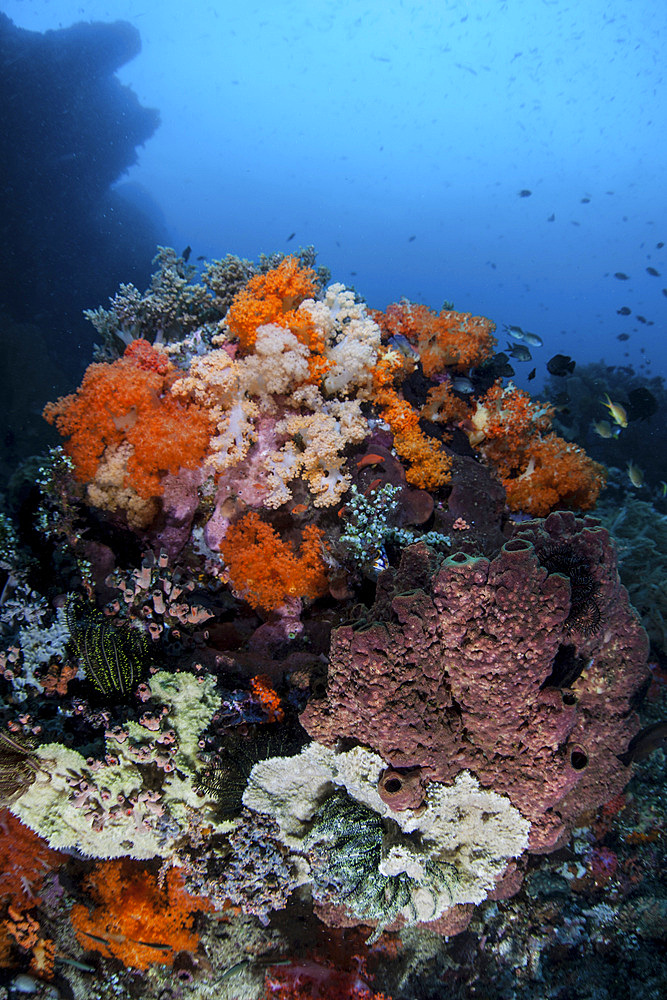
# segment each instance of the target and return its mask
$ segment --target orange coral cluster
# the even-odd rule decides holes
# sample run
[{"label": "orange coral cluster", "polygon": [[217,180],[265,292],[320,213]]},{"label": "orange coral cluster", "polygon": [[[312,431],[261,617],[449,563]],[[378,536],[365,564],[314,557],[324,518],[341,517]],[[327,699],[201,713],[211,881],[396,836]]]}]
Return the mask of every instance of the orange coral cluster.
[{"label": "orange coral cluster", "polygon": [[235,297],[227,313],[225,321],[232,335],[238,337],[241,354],[247,354],[253,352],[258,328],[266,323],[288,328],[300,342],[309,349],[309,381],[317,384],[331,367],[331,361],[326,357],[324,337],[308,314],[300,311],[298,307],[305,299],[313,296],[316,291],[315,272],[310,268],[302,267],[296,257],[288,256],[276,267],[253,277]]},{"label": "orange coral cluster", "polygon": [[0,812],[0,907],[9,904],[19,909],[35,905],[40,902],[38,893],[46,874],[63,861],[62,855],[48,847],[47,843],[7,810],[3,808]]},{"label": "orange coral cluster", "polygon": [[159,886],[155,877],[141,864],[125,858],[98,863],[83,885],[97,904],[91,912],[82,904],[73,905],[70,917],[77,937],[84,948],[118,958],[128,967],[144,970],[154,963],[171,965],[177,951],[196,951],[199,936],[192,930],[196,911],[211,911],[214,907],[208,900],[190,895],[185,889],[183,876],[180,870],[172,868],[167,872],[163,887]]},{"label": "orange coral cluster", "polygon": [[303,528],[301,548],[298,554],[284,541],[268,523],[262,521],[256,512],[249,512],[228,530],[220,549],[228,568],[229,577],[233,587],[252,607],[270,611],[282,606],[288,598],[303,597],[313,599],[327,592],[327,582],[323,560],[324,532],[314,524]]},{"label": "orange coral cluster", "polygon": [[511,386],[504,389],[498,381],[478,402],[467,434],[471,444],[478,447],[486,460],[495,468],[506,490],[508,507],[513,510],[521,510],[536,516],[545,516],[557,506],[586,510],[594,507],[598,496],[606,481],[604,467],[590,459],[584,450],[549,432],[554,412],[552,407],[530,399],[529,394]]},{"label": "orange coral cluster", "polygon": [[303,315],[296,315],[299,304],[314,294],[316,289],[315,272],[309,268],[301,267],[296,257],[288,256],[275,268],[251,278],[235,297],[228,311],[225,321],[232,334],[238,338],[241,352],[247,354],[253,350],[258,327],[267,324],[274,324],[291,329],[307,347],[313,346],[308,338],[315,335],[314,326]]},{"label": "orange coral cluster", "polygon": [[405,299],[400,302],[389,305],[385,313],[375,311],[370,313],[387,336],[400,334],[406,337],[418,350],[425,375],[430,378],[448,368],[460,371],[479,365],[491,356],[497,342],[493,336],[495,325],[485,317],[444,309],[438,314],[423,305],[412,303]]},{"label": "orange coral cluster", "polygon": [[127,466],[127,486],[131,486],[140,497],[147,499],[162,495],[164,474],[178,472],[180,468],[196,468],[206,455],[214,425],[205,409],[194,403],[178,399],[170,393],[170,386],[179,373],[160,352],[144,341],[135,341],[126,349],[124,357],[112,363],[96,363],[89,366],[78,391],[46,406],[44,416],[68,439],[64,448],[73,461],[77,479],[88,484],[94,480],[105,451],[126,443],[133,448]]},{"label": "orange coral cluster", "polygon": [[254,676],[251,680],[251,691],[253,696],[262,706],[266,713],[268,722],[284,721],[284,711],[281,706],[280,702],[280,698],[271,684],[268,675],[264,674]]},{"label": "orange coral cluster", "polygon": [[6,910],[6,916],[0,927],[0,966],[11,965],[10,948],[11,943],[31,953],[30,970],[39,975],[49,977],[53,974],[54,943],[41,935],[38,921],[35,916],[27,912],[41,902],[38,893],[47,874],[63,860],[62,855],[48,847],[45,841],[22,823],[7,810],[3,808],[0,812],[0,909]]},{"label": "orange coral cluster", "polygon": [[381,354],[373,373],[373,399],[379,405],[382,417],[390,427],[394,436],[394,446],[400,457],[412,463],[406,474],[407,481],[417,487],[427,490],[434,490],[450,481],[452,462],[437,440],[426,435],[419,426],[420,415],[407,401],[402,398],[393,386],[393,379],[402,369],[402,363],[392,351]]}]

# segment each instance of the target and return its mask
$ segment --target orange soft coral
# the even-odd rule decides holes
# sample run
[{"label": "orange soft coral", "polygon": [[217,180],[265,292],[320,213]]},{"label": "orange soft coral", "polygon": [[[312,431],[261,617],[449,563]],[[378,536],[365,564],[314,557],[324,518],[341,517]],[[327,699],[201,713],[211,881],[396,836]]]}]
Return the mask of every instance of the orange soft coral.
[{"label": "orange soft coral", "polygon": [[156,877],[141,864],[125,859],[100,862],[85,880],[84,886],[97,904],[92,911],[80,903],[73,906],[70,916],[77,937],[82,946],[119,959],[128,967],[144,970],[152,963],[172,964],[175,953],[179,951],[194,951],[198,944],[198,936],[193,930],[195,911],[210,911],[214,908],[208,900],[190,895],[184,888],[183,874],[175,867],[168,871],[162,887],[158,885]]},{"label": "orange soft coral", "polygon": [[493,336],[495,325],[485,317],[444,309],[437,314],[425,306],[404,300],[389,306],[384,314],[376,312],[370,313],[386,335],[401,334],[417,347],[425,375],[430,378],[449,368],[460,371],[479,365],[490,357],[497,342]]},{"label": "orange soft coral", "polygon": [[303,597],[314,599],[327,591],[327,583],[322,555],[323,531],[314,525],[305,526],[302,535],[302,543],[298,555],[256,512],[250,512],[229,529],[219,549],[228,567],[229,578],[234,588],[252,607],[273,610],[284,604],[288,598]]},{"label": "orange soft coral", "polygon": [[316,288],[315,273],[312,269],[301,267],[296,257],[288,256],[275,268],[251,278],[241,291],[235,296],[226,316],[226,322],[231,333],[238,338],[242,353],[252,352],[258,327],[265,324],[273,324],[289,327],[301,341],[313,350],[317,350],[318,344],[309,342],[315,337],[315,328],[308,318],[296,312],[301,302],[314,294]]},{"label": "orange soft coral", "polygon": [[392,384],[394,377],[403,370],[403,362],[393,351],[386,351],[381,354],[373,374],[373,399],[379,406],[382,417],[392,430],[394,437],[394,446],[398,455],[411,463],[405,477],[411,485],[427,490],[434,490],[450,481],[452,462],[437,440],[426,435],[419,426],[419,413],[405,400],[401,398]]},{"label": "orange soft coral", "polygon": [[74,462],[76,478],[89,484],[95,477],[105,452],[126,444],[131,446],[125,485],[133,488],[140,497],[147,499],[161,495],[163,488],[162,479],[166,473],[177,473],[180,468],[195,468],[207,454],[213,424],[207,411],[196,404],[178,399],[170,394],[170,384],[178,373],[155,348],[143,341],[134,341],[119,361],[89,365],[78,391],[46,406],[44,416],[68,439],[64,448]]},{"label": "orange soft coral", "polygon": [[524,511],[533,515],[543,517],[557,507],[585,510],[591,509],[595,506],[598,496],[606,481],[606,474],[603,466],[591,459],[584,450],[552,433],[543,438],[537,438],[532,441],[529,450],[529,460],[526,469],[516,478],[503,480],[510,509]]},{"label": "orange soft coral", "polygon": [[471,445],[478,447],[487,462],[495,468],[506,490],[508,507],[542,517],[558,506],[576,509],[592,509],[605,482],[604,468],[588,457],[584,450],[549,432],[554,412],[553,407],[532,400],[529,394],[510,385],[504,389],[499,381],[480,399],[468,425],[468,435]]},{"label": "orange soft coral", "polygon": [[261,704],[267,716],[267,722],[283,721],[284,717],[284,711],[281,706],[280,702],[280,698],[271,684],[270,679],[266,674],[254,676],[251,680],[251,689],[253,697]]},{"label": "orange soft coral", "polygon": [[48,847],[47,843],[7,810],[3,808],[0,812],[0,907],[9,903],[18,909],[33,906],[40,901],[38,893],[46,874],[64,860],[62,855]]},{"label": "orange soft coral", "polygon": [[532,400],[528,393],[518,389],[511,384],[504,388],[498,380],[477,403],[477,407],[472,416],[472,426],[468,434],[471,445],[479,447],[487,461],[495,467],[501,478],[507,478],[525,470],[528,462],[528,449],[531,442],[540,434],[549,430],[554,412],[553,407]]},{"label": "orange soft coral", "polygon": [[420,412],[420,416],[427,420],[442,424],[451,424],[470,419],[473,409],[470,403],[454,393],[449,379],[429,389],[427,395],[425,403]]}]

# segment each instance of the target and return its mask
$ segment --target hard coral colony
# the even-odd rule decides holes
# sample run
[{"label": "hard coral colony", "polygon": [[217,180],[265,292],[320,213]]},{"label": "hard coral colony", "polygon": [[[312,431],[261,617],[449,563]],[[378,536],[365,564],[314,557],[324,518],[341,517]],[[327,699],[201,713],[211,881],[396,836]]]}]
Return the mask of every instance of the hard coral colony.
[{"label": "hard coral colony", "polygon": [[[647,680],[647,639],[618,579],[609,533],[588,516],[604,483],[604,469],[551,431],[552,410],[500,379],[466,398],[455,390],[455,375],[481,371],[496,346],[490,320],[445,308],[439,313],[405,301],[373,313],[343,284],[324,285],[311,253],[250,263],[228,258],[207,266],[201,286],[173,252],[160,250],[160,271],[145,295],[125,285],[106,309],[89,314],[105,342],[78,390],[44,410],[66,440],[37,476],[35,525],[53,558],[52,579],[35,572],[26,539],[6,529],[2,555],[4,575],[0,780],[5,830],[20,829],[21,844],[38,834],[45,868],[59,849],[87,871],[69,918],[81,949],[141,971],[197,949],[210,912],[234,906],[264,923],[305,885],[320,919],[331,926],[364,925],[376,941],[385,929],[420,924],[447,936],[464,929],[477,904],[517,893],[528,857],[564,845],[579,818],[622,792],[632,769],[618,760],[637,733],[636,699]],[[0,880],[10,936],[3,945],[6,964],[29,954],[10,941],[18,910],[36,920],[38,900],[25,895],[12,870]],[[303,964],[316,979],[332,970],[314,959]],[[371,995],[359,976],[350,978],[350,995]],[[535,516],[515,526],[509,510]],[[285,991],[289,976],[266,978]],[[35,653],[41,635],[50,652]]]}]

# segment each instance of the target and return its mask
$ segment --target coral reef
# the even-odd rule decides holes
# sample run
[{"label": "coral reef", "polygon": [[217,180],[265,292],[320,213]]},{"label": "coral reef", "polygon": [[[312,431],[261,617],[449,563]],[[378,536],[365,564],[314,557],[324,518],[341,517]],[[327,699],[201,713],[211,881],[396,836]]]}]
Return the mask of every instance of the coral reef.
[{"label": "coral reef", "polygon": [[312,882],[315,899],[348,909],[362,922],[378,925],[380,931],[399,917],[408,923],[436,921],[450,907],[483,900],[505,870],[509,858],[520,856],[528,844],[529,824],[504,796],[483,789],[469,772],[460,772],[451,784],[430,783],[425,793],[423,808],[394,810],[381,797],[377,786],[385,764],[380,756],[362,748],[340,753],[313,742],[296,757],[268,759],[254,766],[243,799],[247,809],[276,818],[283,843],[299,854],[306,854],[310,866],[300,880]]},{"label": "coral reef", "polygon": [[[554,409],[505,382],[508,364],[495,354],[492,321],[445,306],[439,313],[403,300],[379,314],[315,266],[314,252],[264,257],[256,264],[229,256],[198,270],[164,246],[148,290],[124,284],[106,308],[88,312],[102,343],[78,390],[47,406],[45,415],[65,437],[64,446],[28,463],[11,485],[0,523],[0,800],[6,808],[0,964],[61,984],[76,998],[214,996],[224,1000],[312,996],[431,996],[410,985],[431,954],[443,963],[433,997],[475,980],[445,939],[474,942],[486,975],[485,936],[503,978],[502,934],[527,968],[530,964],[530,900],[539,898],[540,877],[562,879],[568,893],[621,909],[637,883],[660,867],[649,851],[663,838],[664,670],[647,662],[648,640],[619,579],[613,542],[600,521],[579,512],[593,508],[606,477],[602,467],[553,431]],[[664,544],[655,508],[613,511],[622,574],[638,560],[659,568]],[[633,594],[660,654],[659,598]],[[651,899],[628,908],[649,935],[661,928],[661,908]],[[553,920],[539,902],[545,962],[551,953]],[[640,808],[624,788],[642,773],[656,778],[639,786]]]}]

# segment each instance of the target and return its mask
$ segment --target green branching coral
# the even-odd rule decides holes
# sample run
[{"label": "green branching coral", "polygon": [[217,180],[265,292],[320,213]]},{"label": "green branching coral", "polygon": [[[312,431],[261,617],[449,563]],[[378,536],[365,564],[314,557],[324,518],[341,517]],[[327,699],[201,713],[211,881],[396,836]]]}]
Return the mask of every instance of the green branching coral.
[{"label": "green branching coral", "polygon": [[450,538],[435,531],[419,534],[409,529],[396,527],[392,523],[399,509],[399,497],[401,487],[387,483],[368,496],[352,486],[346,499],[345,512],[345,531],[340,535],[339,543],[348,559],[370,578],[375,578],[387,564],[385,546],[388,542],[403,547],[420,540],[433,547],[449,546]]},{"label": "green branching coral", "polygon": [[453,900],[453,887],[458,879],[454,865],[436,861],[425,854],[421,857],[413,857],[411,871],[397,870],[390,875],[392,866],[383,854],[387,833],[385,826],[394,827],[390,832],[394,844],[391,853],[395,859],[400,856],[401,831],[395,823],[345,794],[335,794],[327,799],[313,816],[311,830],[304,840],[304,846],[311,851],[313,896],[343,901],[357,916],[378,921],[378,931],[390,924],[404,911],[414,923],[417,919],[417,910],[412,897],[419,886],[431,897],[434,917],[438,912],[438,902],[444,889]]},{"label": "green branching coral", "polygon": [[70,631],[70,642],[74,648],[87,677],[99,692],[105,695],[117,694],[124,695],[130,692],[139,681],[148,664],[148,639],[146,633],[131,624],[119,623],[93,608],[86,608],[76,595],[68,603],[66,611],[67,624]]}]

